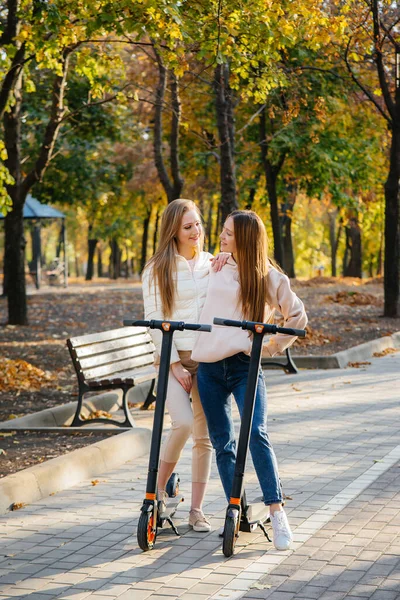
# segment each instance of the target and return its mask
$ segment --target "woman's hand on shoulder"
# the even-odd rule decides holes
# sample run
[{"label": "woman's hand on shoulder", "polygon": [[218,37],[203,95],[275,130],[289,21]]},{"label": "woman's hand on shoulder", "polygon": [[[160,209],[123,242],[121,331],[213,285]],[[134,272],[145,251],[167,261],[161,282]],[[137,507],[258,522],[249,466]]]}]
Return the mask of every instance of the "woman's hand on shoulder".
[{"label": "woman's hand on shoulder", "polygon": [[184,368],[180,361],[172,364],[171,367],[172,372],[175,377],[188,394],[190,393],[192,386],[192,376],[188,370]]},{"label": "woman's hand on shoulder", "polygon": [[212,269],[216,272],[220,271],[222,268],[226,263],[231,256],[231,253],[221,252],[214,257],[210,259],[212,267]]}]

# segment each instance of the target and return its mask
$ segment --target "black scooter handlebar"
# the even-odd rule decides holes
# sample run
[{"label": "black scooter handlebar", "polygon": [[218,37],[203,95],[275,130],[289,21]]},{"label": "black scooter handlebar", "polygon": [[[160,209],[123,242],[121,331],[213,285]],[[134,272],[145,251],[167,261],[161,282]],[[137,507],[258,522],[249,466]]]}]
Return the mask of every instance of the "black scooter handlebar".
[{"label": "black scooter handlebar", "polygon": [[213,326],[206,324],[194,324],[182,322],[165,320],[140,320],[124,319],[123,322],[124,326],[138,326],[153,329],[167,330],[166,328],[166,324],[170,325],[169,329],[182,331],[187,330],[200,331],[211,332]]},{"label": "black scooter handlebar", "polygon": [[273,324],[261,323],[249,321],[241,321],[226,319],[215,317],[212,322],[216,325],[228,326],[235,327],[239,327],[243,329],[257,332],[257,326],[260,328],[264,328],[258,333],[264,333],[275,334],[279,333],[294,336],[305,338],[306,334],[305,330],[282,327],[277,326]]}]

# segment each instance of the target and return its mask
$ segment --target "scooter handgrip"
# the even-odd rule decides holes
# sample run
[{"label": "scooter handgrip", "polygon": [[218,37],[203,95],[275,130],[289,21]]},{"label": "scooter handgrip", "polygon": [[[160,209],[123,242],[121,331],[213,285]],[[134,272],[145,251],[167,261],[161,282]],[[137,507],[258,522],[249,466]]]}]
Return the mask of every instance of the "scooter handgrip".
[{"label": "scooter handgrip", "polygon": [[233,320],[220,318],[215,317],[212,322],[216,325],[228,326],[237,327],[242,327],[242,321]]},{"label": "scooter handgrip", "polygon": [[283,334],[295,336],[303,338],[306,337],[306,331],[301,329],[286,328],[282,327],[277,327],[276,329],[277,333],[283,333]]},{"label": "scooter handgrip", "polygon": [[136,320],[128,319],[124,319],[123,321],[123,325],[126,326],[133,326],[150,327],[150,321],[142,320]]},{"label": "scooter handgrip", "polygon": [[185,324],[185,329],[187,330],[200,331],[211,332],[212,330],[212,326],[207,324]]}]

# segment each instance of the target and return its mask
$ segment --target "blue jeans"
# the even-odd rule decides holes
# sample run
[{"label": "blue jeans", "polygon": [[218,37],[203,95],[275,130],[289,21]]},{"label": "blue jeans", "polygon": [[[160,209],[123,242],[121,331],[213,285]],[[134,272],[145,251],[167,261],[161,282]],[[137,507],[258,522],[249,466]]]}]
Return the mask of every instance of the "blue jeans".
[{"label": "blue jeans", "polygon": [[[214,363],[200,363],[197,376],[200,396],[207,422],[211,441],[216,453],[217,465],[226,497],[229,502],[234,475],[236,456],[236,446],[231,405],[231,393],[234,397],[242,417],[243,411],[250,358],[246,354],[241,353]],[[258,382],[250,440],[250,450],[263,495],[264,503],[268,505],[282,502],[282,491],[279,478],[276,458],[267,433],[267,398],[263,374],[260,368],[258,378]]]}]

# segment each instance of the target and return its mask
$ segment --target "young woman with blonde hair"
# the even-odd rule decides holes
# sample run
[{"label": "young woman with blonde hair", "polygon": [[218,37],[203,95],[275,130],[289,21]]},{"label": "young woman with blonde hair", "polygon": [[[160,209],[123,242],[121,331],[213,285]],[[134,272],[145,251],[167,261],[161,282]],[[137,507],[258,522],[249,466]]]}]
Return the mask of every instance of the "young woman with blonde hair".
[{"label": "young woman with blonde hair", "polygon": [[[145,319],[166,319],[197,323],[206,297],[211,265],[212,255],[203,251],[204,234],[200,214],[194,202],[184,199],[177,199],[170,203],[163,213],[157,250],[146,266],[142,277]],[[174,334],[169,381],[166,402],[171,420],[171,428],[162,449],[158,481],[158,499],[161,503],[161,512],[165,505],[165,486],[176,465],[186,441],[193,433],[192,470],[192,501],[189,523],[195,531],[210,531],[211,526],[201,510],[211,466],[212,448],[209,438],[206,421],[198,393],[196,373],[198,365],[191,358],[195,337],[192,331],[179,331]],[[161,348],[162,334],[156,330],[150,330],[158,354]],[[227,260],[222,257],[219,264]]]},{"label": "young woman with blonde hair", "polygon": [[[221,271],[211,273],[207,296],[200,318],[201,322],[212,323],[215,316],[228,319],[267,322],[271,320],[276,309],[282,313],[286,327],[305,328],[307,319],[303,304],[291,289],[289,278],[274,266],[268,256],[268,242],[265,227],[259,216],[252,211],[236,210],[228,217],[220,237],[222,250],[233,254]],[[251,340],[248,331],[213,325],[213,331],[206,336],[200,332],[192,354],[192,359],[199,362],[198,385],[212,443],[215,450],[218,469],[226,496],[229,501],[233,479],[236,455],[236,446],[231,408],[231,393],[235,399],[241,415],[243,410],[251,347]],[[275,546],[279,551],[288,549],[292,540],[291,530],[285,513],[282,507],[282,494],[276,458],[267,433],[267,399],[263,374],[260,368],[250,441],[250,451],[263,494],[265,504],[269,505]],[[263,356],[271,357],[289,347],[297,338],[278,334],[267,341],[263,349]]]}]

